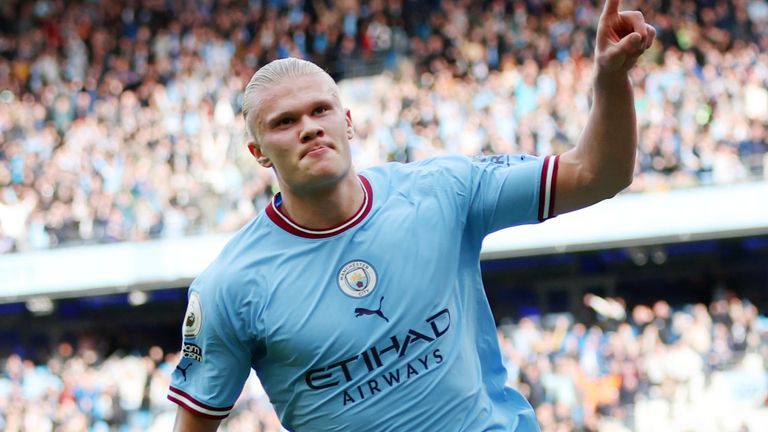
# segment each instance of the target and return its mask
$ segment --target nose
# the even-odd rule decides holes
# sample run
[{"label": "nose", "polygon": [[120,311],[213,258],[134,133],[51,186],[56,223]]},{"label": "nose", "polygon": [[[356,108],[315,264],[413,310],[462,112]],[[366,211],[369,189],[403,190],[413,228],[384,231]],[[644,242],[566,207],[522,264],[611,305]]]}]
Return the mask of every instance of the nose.
[{"label": "nose", "polygon": [[324,129],[315,121],[309,117],[305,117],[302,122],[302,127],[300,135],[300,140],[302,143],[306,143],[318,137],[324,136]]}]

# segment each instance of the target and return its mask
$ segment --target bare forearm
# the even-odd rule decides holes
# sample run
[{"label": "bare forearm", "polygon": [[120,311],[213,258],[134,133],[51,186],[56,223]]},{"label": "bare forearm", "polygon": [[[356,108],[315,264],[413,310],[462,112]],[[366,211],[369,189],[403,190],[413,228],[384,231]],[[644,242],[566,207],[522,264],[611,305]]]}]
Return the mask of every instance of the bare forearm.
[{"label": "bare forearm", "polygon": [[191,413],[180,407],[177,407],[177,414],[174,426],[174,432],[213,432],[217,431],[220,421],[208,419]]},{"label": "bare forearm", "polygon": [[630,81],[626,73],[622,72],[608,73],[597,72],[594,81],[594,100],[587,124],[577,145],[577,152],[584,165],[587,175],[593,176],[594,187],[608,198],[631,184],[638,139],[633,93]]},{"label": "bare forearm", "polygon": [[631,183],[637,143],[636,119],[631,85],[626,73],[620,72],[612,75],[596,74],[593,93],[594,99],[587,124],[580,137],[576,147],[561,155],[559,163],[561,174],[558,178],[557,189],[564,192],[558,195],[555,211],[561,213],[584,207],[613,196]]},{"label": "bare forearm", "polygon": [[631,183],[638,140],[633,92],[628,74],[644,51],[651,46],[655,38],[655,29],[644,21],[643,15],[637,11],[619,12],[619,0],[606,0],[600,19],[596,39],[593,103],[586,126],[575,148],[560,155],[556,190],[555,213],[559,214],[581,208],[613,196]]}]

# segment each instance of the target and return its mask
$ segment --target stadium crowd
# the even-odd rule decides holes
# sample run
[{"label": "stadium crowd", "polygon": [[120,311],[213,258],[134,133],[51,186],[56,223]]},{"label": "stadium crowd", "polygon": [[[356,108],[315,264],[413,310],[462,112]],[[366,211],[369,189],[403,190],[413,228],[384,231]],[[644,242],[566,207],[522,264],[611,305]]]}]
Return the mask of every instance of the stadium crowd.
[{"label": "stadium crowd", "polygon": [[[758,315],[756,308],[747,301],[734,297],[673,309],[664,301],[626,308],[620,299],[586,296],[584,310],[593,310],[596,318],[582,321],[569,315],[533,316],[499,326],[499,336],[509,373],[509,384],[521,390],[534,405],[543,432],[578,431],[612,432],[639,431],[758,432],[768,426],[768,379],[765,362],[768,356],[768,317]],[[165,399],[170,377],[178,359],[178,352],[165,353],[157,345],[143,352],[106,352],[104,342],[92,335],[83,335],[76,343],[61,342],[48,353],[44,348],[32,355],[12,354],[0,362],[0,430],[11,432],[24,431],[121,432],[170,430],[177,406]],[[253,373],[231,414],[220,429],[226,432],[278,432],[282,428],[257,378]]]},{"label": "stadium crowd", "polygon": [[[142,240],[235,230],[259,211],[274,193],[274,177],[251,160],[244,146],[245,132],[239,110],[244,85],[257,67],[274,58],[291,56],[313,59],[340,79],[356,123],[355,161],[359,168],[391,160],[408,161],[446,152],[547,154],[562,151],[576,141],[589,110],[592,42],[599,10],[595,1],[403,0],[130,1],[13,0],[0,2],[0,253],[50,248],[58,245]],[[768,6],[763,0],[656,0],[647,2],[625,1],[625,7],[644,10],[648,21],[658,27],[658,43],[633,72],[641,139],[634,190],[643,191],[764,178],[768,143]]]}]

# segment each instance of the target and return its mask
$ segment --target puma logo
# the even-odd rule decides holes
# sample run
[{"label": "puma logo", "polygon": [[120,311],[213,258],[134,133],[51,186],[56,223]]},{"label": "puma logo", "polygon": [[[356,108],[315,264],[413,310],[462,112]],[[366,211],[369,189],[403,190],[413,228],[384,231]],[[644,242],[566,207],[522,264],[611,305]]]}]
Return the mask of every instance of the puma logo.
[{"label": "puma logo", "polygon": [[359,317],[365,315],[377,315],[383,319],[387,322],[389,322],[388,318],[381,311],[383,299],[383,295],[380,299],[380,304],[378,310],[370,310],[365,308],[359,307],[354,309],[355,315],[356,313],[355,317]]},{"label": "puma logo", "polygon": [[191,363],[189,363],[185,368],[181,368],[179,364],[178,366],[177,364],[176,369],[180,371],[185,381],[187,380],[186,372],[188,368],[193,364]]}]

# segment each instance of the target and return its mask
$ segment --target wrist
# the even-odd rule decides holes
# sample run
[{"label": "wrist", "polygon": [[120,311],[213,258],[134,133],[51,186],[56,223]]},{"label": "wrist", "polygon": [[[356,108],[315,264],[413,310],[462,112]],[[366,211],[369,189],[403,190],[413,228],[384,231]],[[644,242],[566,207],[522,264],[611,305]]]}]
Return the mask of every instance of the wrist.
[{"label": "wrist", "polygon": [[601,89],[610,90],[614,89],[621,90],[631,87],[630,77],[627,71],[611,71],[596,67],[593,80],[595,89]]},{"label": "wrist", "polygon": [[617,84],[622,83],[626,83],[629,79],[629,74],[627,70],[610,70],[604,67],[597,65],[594,70],[594,81],[608,84],[615,83]]}]

